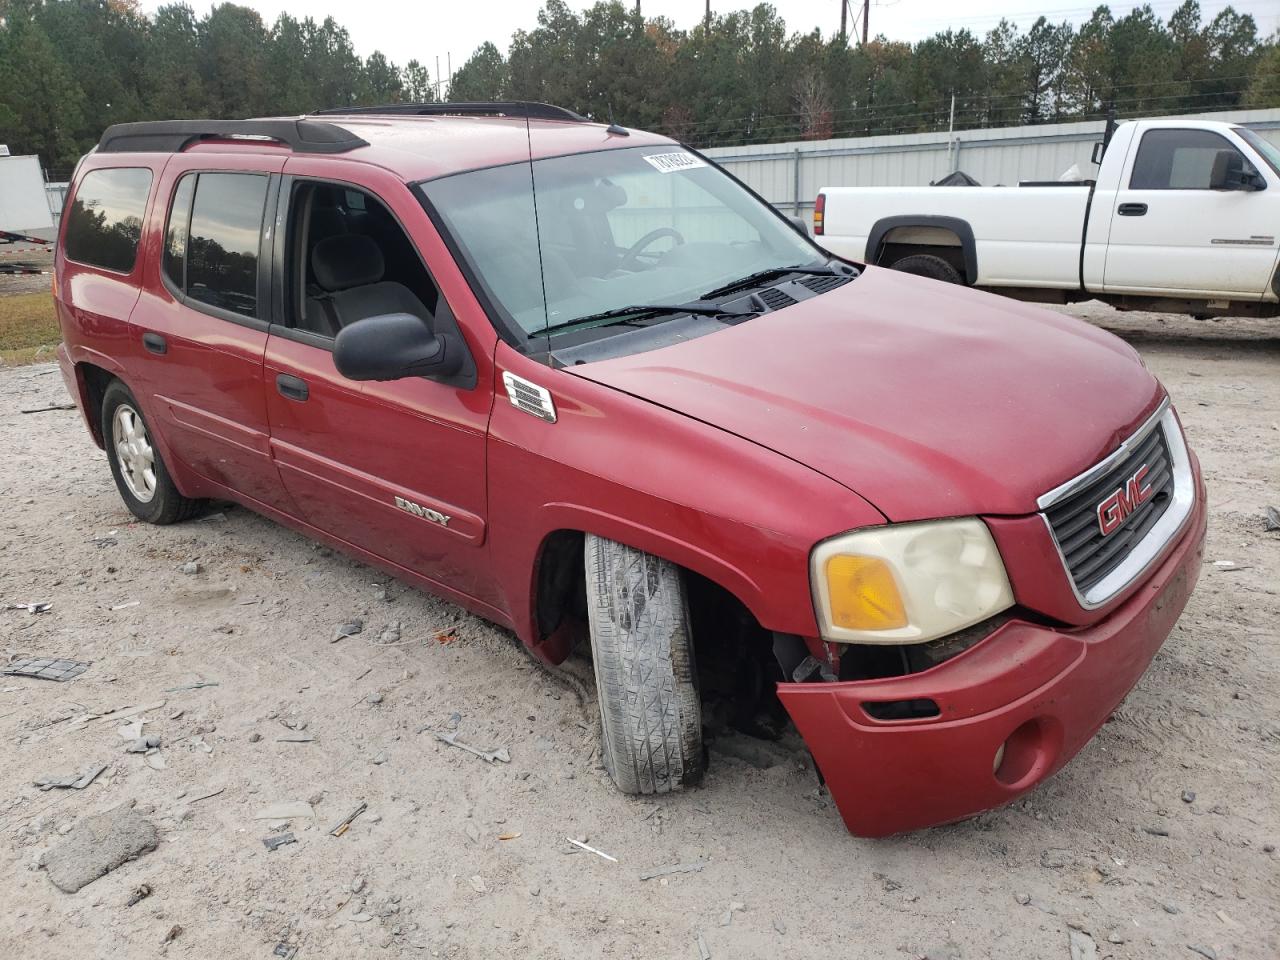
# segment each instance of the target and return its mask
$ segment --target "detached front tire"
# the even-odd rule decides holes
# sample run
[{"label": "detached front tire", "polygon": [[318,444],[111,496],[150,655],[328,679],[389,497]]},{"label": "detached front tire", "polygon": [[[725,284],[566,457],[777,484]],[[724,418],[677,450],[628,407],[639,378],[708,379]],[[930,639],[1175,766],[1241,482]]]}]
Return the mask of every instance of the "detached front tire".
[{"label": "detached front tire", "polygon": [[602,721],[602,751],[606,769],[620,791],[629,794],[665,793],[698,783],[705,769],[700,704],[686,596],[679,570],[670,562],[622,544],[589,534],[585,538],[586,593],[595,674]]},{"label": "detached front tire", "polygon": [[184,497],[173,482],[149,431],[148,426],[133,395],[121,381],[115,380],[105,389],[101,411],[101,428],[111,471],[120,495],[130,512],[143,521],[159,525],[170,524],[191,518],[202,502]]}]

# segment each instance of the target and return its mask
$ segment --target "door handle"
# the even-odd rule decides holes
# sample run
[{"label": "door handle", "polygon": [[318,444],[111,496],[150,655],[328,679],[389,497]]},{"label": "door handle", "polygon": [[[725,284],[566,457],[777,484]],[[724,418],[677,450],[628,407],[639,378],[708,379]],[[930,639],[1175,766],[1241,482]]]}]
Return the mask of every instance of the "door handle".
[{"label": "door handle", "polygon": [[1121,203],[1117,209],[1117,213],[1121,216],[1144,216],[1147,212],[1149,206],[1145,203],[1134,203]]},{"label": "door handle", "polygon": [[167,351],[167,341],[163,335],[153,332],[145,332],[142,337],[142,341],[145,348],[150,352],[160,355],[164,355]]},{"label": "door handle", "polygon": [[306,401],[309,396],[309,389],[306,381],[294,376],[279,373],[276,378],[277,391],[286,398],[297,401]]}]

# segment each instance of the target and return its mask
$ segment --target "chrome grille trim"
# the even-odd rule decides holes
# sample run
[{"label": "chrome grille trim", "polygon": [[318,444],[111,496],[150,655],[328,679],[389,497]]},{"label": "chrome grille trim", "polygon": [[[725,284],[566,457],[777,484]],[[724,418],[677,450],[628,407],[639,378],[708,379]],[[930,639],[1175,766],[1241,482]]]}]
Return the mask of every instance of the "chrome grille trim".
[{"label": "chrome grille trim", "polygon": [[[1188,449],[1182,431],[1167,397],[1154,414],[1113,453],[1083,473],[1045,494],[1037,500],[1041,518],[1057,551],[1066,576],[1079,603],[1085,609],[1095,609],[1106,604],[1137,580],[1163,556],[1182,530],[1191,514],[1196,499]],[[1046,512],[1047,508],[1080,490],[1114,468],[1157,428],[1163,431],[1173,475],[1172,500],[1145,536],[1131,550],[1127,556],[1104,577],[1082,592],[1077,585],[1064,552]]]}]

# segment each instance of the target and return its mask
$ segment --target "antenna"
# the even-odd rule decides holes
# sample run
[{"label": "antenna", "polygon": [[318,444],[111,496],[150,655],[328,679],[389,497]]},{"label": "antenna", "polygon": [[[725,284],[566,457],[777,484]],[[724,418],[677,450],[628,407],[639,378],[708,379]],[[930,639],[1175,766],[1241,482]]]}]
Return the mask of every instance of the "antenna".
[{"label": "antenna", "polygon": [[630,136],[628,129],[619,126],[615,121],[611,102],[607,102],[609,121],[609,125],[606,130],[607,134],[623,136]]},{"label": "antenna", "polygon": [[529,162],[529,166],[531,189],[531,200],[534,214],[535,242],[538,253],[539,275],[544,312],[544,335],[547,341],[547,353],[549,357],[551,351],[549,329],[550,325],[545,272],[541,242],[539,221],[536,196],[536,176],[534,170],[531,135],[530,114],[526,107],[524,114]]}]

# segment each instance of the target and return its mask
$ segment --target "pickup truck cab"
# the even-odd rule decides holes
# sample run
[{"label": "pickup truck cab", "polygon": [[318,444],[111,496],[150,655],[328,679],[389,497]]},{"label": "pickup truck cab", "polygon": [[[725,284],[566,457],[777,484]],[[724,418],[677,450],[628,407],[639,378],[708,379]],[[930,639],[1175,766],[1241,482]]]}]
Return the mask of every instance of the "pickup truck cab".
[{"label": "pickup truck cab", "polygon": [[816,205],[815,232],[825,248],[838,255],[1039,302],[1065,302],[1097,298],[1120,308],[1212,315],[1275,316],[1280,313],[1280,149],[1245,127],[1215,121],[1139,120],[1120,124],[1105,145],[1096,180],[1026,183],[1017,187],[823,188]]},{"label": "pickup truck cab", "polygon": [[831,257],[764,202],[701,155],[659,135],[595,124],[548,104],[405,104],[286,119],[134,123],[109,128],[75,174],[54,263],[62,372],[129,510],[148,523],[180,523],[210,498],[234,501],[487,617],[548,665],[589,646],[595,672],[606,770],[625,793],[662,793],[696,785],[707,764],[703,729],[776,734],[789,715],[810,747],[849,830],[871,837],[966,817],[1032,790],[1079,751],[1141,675],[1185,605],[1199,572],[1206,513],[1200,474],[1168,395],[1127,344],[1089,325],[989,296]]}]

